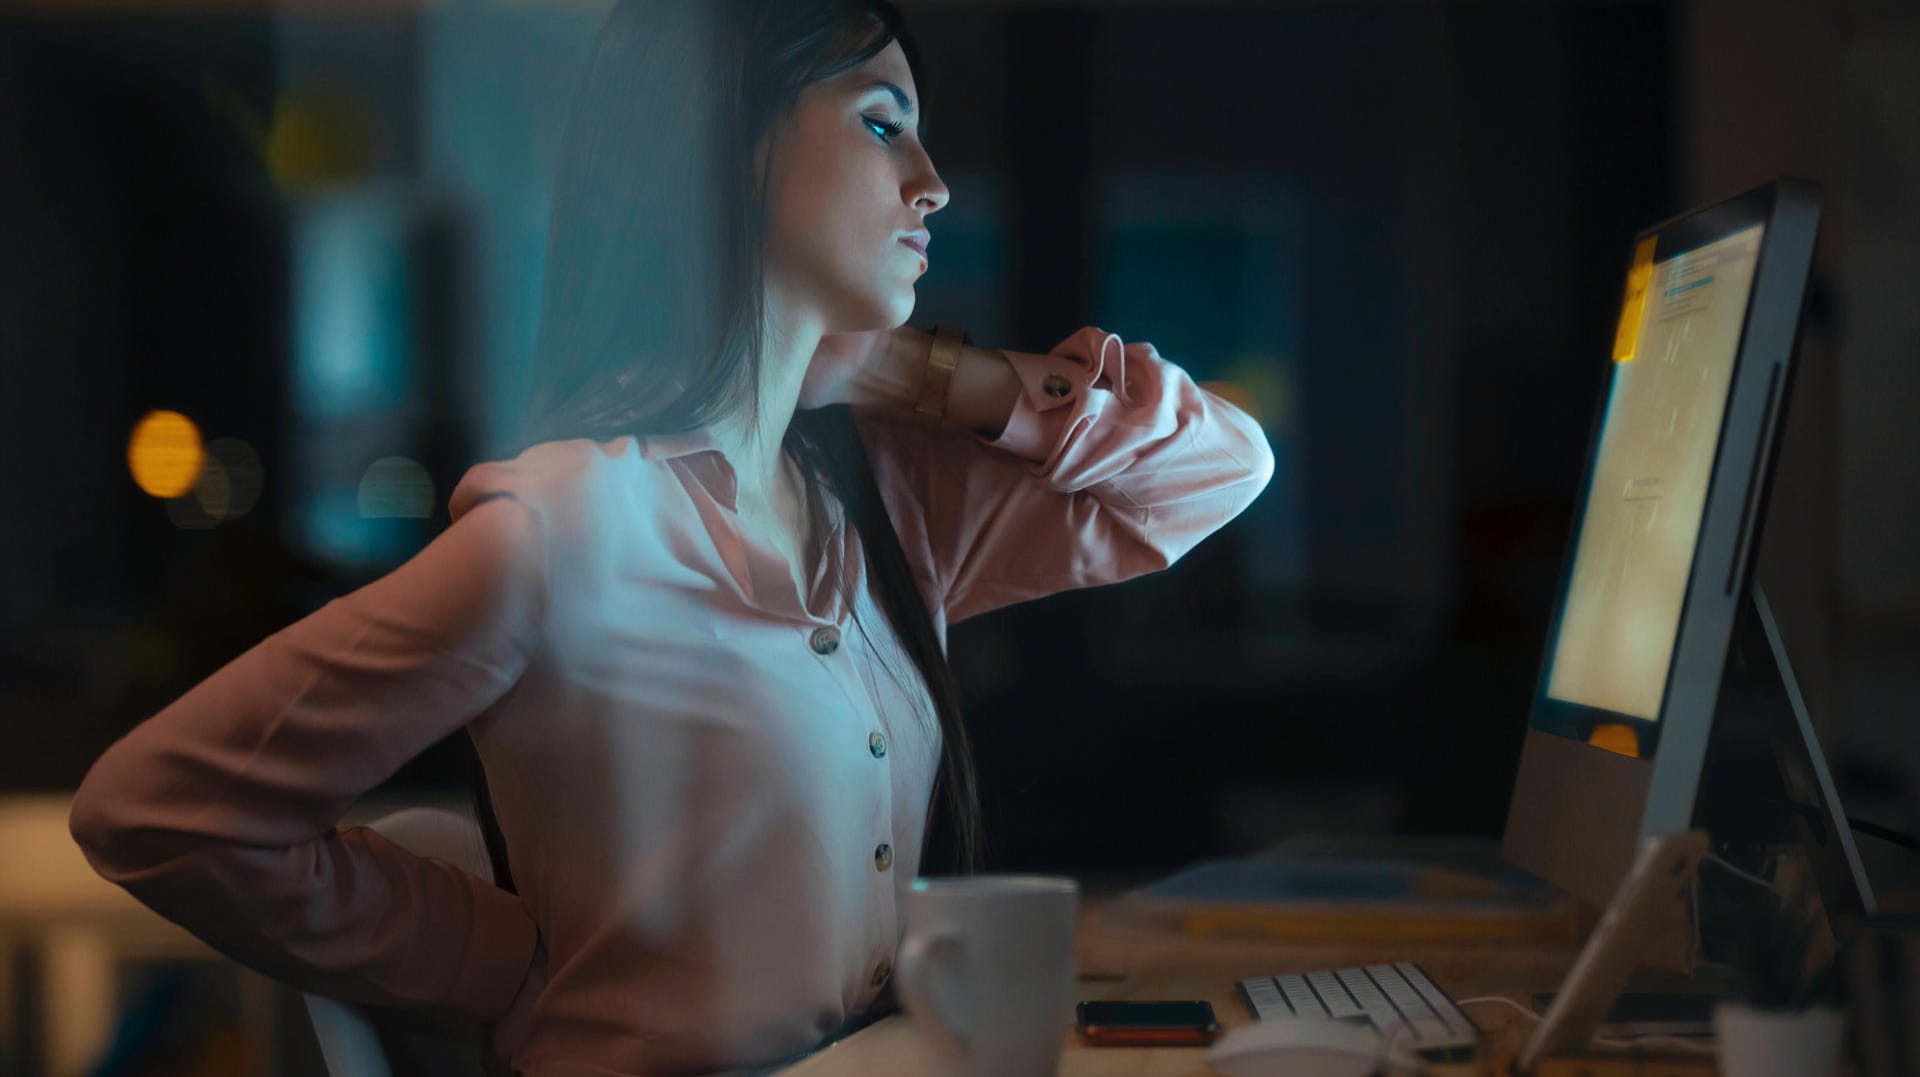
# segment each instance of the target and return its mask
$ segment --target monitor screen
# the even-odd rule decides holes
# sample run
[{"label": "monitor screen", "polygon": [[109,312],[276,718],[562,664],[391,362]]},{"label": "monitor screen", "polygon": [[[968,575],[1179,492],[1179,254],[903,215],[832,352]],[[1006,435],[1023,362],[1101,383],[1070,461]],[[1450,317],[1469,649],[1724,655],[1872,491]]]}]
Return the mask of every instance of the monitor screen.
[{"label": "monitor screen", "polygon": [[[1547,698],[1647,722],[1659,719],[1764,227],[1756,224],[1692,249],[1660,252],[1656,238],[1645,241],[1651,265],[1635,264],[1615,351],[1615,366],[1577,532],[1574,560],[1554,638],[1545,689]],[[1580,737],[1606,748],[1608,740],[1583,730]]]}]

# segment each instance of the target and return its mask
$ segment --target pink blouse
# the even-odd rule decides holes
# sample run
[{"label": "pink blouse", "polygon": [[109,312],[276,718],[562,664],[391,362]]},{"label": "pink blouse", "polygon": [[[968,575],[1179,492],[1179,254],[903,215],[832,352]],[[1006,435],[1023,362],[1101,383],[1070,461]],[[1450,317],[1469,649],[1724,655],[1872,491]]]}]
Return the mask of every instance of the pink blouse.
[{"label": "pink blouse", "polygon": [[[735,1073],[804,1052],[869,1007],[887,986],[941,746],[931,698],[868,587],[858,540],[840,512],[804,595],[783,557],[737,525],[732,465],[700,433],[545,443],[469,470],[451,496],[452,526],[401,567],[267,638],[114,743],[89,770],[74,803],[70,829],[97,872],[241,963],[305,990],[361,1003],[436,1007],[499,1026],[494,1046],[521,1073],[547,1077]],[[1274,460],[1259,425],[1144,344],[1086,326],[1046,355],[1007,352],[1025,389],[997,440],[877,410],[855,412],[884,500],[944,643],[946,625],[1013,603],[1162,570],[1245,508],[1269,481]],[[338,820],[410,758],[463,726],[470,729],[489,782],[518,894]],[[831,570],[850,573],[855,610],[831,586]]]}]

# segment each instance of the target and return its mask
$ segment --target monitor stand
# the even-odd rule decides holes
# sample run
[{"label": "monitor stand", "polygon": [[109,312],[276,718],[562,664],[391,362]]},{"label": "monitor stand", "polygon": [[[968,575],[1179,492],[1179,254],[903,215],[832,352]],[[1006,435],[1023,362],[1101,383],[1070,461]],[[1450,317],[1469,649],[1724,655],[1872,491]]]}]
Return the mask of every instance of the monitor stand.
[{"label": "monitor stand", "polygon": [[1694,823],[1711,834],[1718,853],[1746,867],[1757,868],[1765,849],[1787,845],[1804,854],[1836,940],[1843,937],[1860,918],[1874,914],[1877,907],[1853,835],[1775,621],[1763,592],[1756,582],[1736,623],[1696,802]]},{"label": "monitor stand", "polygon": [[[1877,906],[1834,782],[1765,594],[1756,582],[1736,619],[1695,804],[1694,825],[1710,833],[1715,853],[1753,872],[1761,868],[1768,851],[1790,846],[1803,855],[1836,944],[1842,946],[1859,919],[1874,914]],[[1639,1033],[1691,1034],[1709,1032],[1713,1005],[1727,993],[1727,968],[1714,960],[1727,952],[1728,939],[1715,931],[1715,894],[1725,901],[1751,900],[1751,885],[1710,864],[1701,865],[1701,950],[1707,961],[1693,969],[1680,990],[1631,991],[1621,994],[1603,1022]],[[1552,995],[1535,996],[1543,1011]],[[1648,979],[1671,980],[1653,973]]]}]

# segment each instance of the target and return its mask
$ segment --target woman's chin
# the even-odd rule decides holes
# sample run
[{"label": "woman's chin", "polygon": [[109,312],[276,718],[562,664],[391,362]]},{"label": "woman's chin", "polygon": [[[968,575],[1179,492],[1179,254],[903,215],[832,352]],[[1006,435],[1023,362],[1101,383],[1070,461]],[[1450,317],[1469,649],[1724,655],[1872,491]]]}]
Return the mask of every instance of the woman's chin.
[{"label": "woman's chin", "polygon": [[916,297],[912,286],[896,284],[888,288],[871,292],[857,301],[839,305],[838,317],[828,318],[829,333],[843,333],[885,331],[906,324],[915,309]]},{"label": "woman's chin", "polygon": [[894,316],[887,320],[886,328],[890,329],[897,328],[906,324],[913,314],[914,305],[911,301],[902,305]]},{"label": "woman's chin", "polygon": [[912,316],[916,303],[916,297],[911,286],[907,286],[889,297],[889,301],[879,307],[874,313],[873,329],[888,330],[904,325]]}]

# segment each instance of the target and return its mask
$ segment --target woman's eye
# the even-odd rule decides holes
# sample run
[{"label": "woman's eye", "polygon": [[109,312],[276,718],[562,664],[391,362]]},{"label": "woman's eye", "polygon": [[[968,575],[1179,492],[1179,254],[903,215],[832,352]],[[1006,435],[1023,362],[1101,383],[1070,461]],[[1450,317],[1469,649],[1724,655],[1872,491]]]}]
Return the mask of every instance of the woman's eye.
[{"label": "woman's eye", "polygon": [[864,121],[872,128],[880,132],[884,141],[890,141],[904,133],[904,126],[900,124],[870,117],[863,117]]}]

